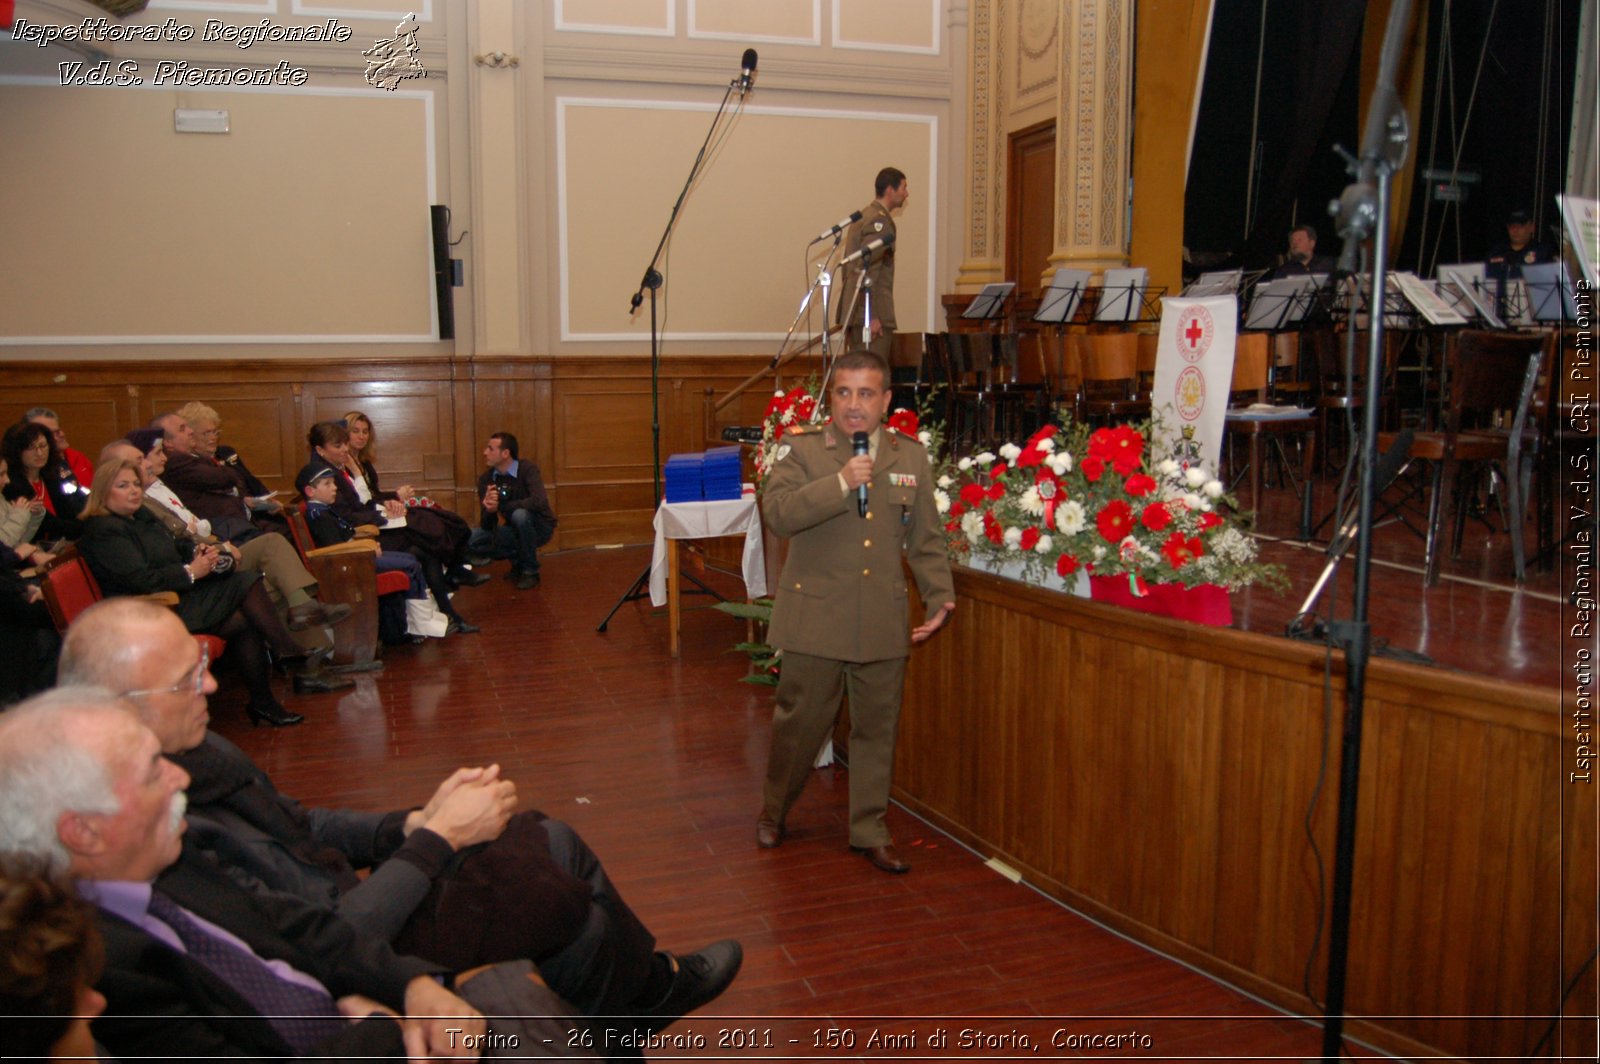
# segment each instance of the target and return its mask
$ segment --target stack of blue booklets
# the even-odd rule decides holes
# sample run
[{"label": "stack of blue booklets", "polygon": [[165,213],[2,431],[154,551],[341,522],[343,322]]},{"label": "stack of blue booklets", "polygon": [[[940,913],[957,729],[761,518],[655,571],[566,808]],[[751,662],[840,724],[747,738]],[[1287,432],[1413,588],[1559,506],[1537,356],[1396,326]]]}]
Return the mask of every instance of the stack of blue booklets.
[{"label": "stack of blue booklets", "polygon": [[742,489],[741,474],[741,449],[735,445],[709,449],[705,452],[702,473],[703,497],[707,500],[736,500],[740,498]]},{"label": "stack of blue booklets", "polygon": [[738,500],[742,492],[740,447],[728,446],[701,452],[671,455],[665,464],[664,490],[667,503],[727,500]]}]

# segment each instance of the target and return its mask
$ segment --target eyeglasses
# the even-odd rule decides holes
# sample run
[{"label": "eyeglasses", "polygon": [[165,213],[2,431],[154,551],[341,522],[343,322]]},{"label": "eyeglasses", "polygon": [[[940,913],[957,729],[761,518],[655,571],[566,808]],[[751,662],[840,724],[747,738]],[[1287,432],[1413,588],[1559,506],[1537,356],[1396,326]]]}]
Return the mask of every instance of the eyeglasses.
[{"label": "eyeglasses", "polygon": [[217,438],[220,434],[220,427],[198,430],[197,434],[201,437],[210,439]]},{"label": "eyeglasses", "polygon": [[155,695],[172,694],[180,694],[201,695],[208,670],[210,650],[206,643],[199,642],[200,657],[199,661],[192,671],[172,686],[123,692],[123,698],[142,698]]},{"label": "eyeglasses", "polygon": [[48,438],[41,437],[32,444],[25,448],[25,451],[30,452],[39,450],[48,451],[50,447],[50,442]]}]

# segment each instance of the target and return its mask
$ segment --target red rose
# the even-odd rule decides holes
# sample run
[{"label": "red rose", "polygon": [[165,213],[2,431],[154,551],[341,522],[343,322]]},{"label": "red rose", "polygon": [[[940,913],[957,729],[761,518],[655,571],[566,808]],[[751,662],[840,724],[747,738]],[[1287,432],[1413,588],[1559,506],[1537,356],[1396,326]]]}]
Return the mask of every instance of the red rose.
[{"label": "red rose", "polygon": [[1063,554],[1058,557],[1056,564],[1056,571],[1058,575],[1064,578],[1075,572],[1079,567],[1078,560],[1073,556],[1069,554]]},{"label": "red rose", "polygon": [[915,437],[919,428],[918,418],[915,412],[906,408],[901,408],[894,411],[888,419],[889,426],[896,431],[909,436]]},{"label": "red rose", "polygon": [[992,542],[998,546],[1003,544],[1004,537],[1002,529],[998,521],[990,511],[985,511],[983,515],[984,535]]},{"label": "red rose", "polygon": [[997,501],[1004,497],[1005,491],[1004,485],[1000,483],[992,483],[987,490],[987,498]]},{"label": "red rose", "polygon": [[1017,468],[1028,468],[1041,465],[1044,458],[1044,453],[1031,446],[1024,449],[1018,457],[1015,464]]},{"label": "red rose", "polygon": [[1009,467],[1003,462],[996,462],[992,467],[989,474],[992,480],[998,480],[1005,475]]},{"label": "red rose", "polygon": [[958,501],[952,504],[950,508],[949,513],[952,518],[959,518],[966,512],[967,508],[963,503]]},{"label": "red rose", "polygon": [[1101,509],[1096,516],[1097,527],[1102,537],[1108,542],[1115,544],[1119,543],[1130,533],[1132,526],[1132,511],[1130,506],[1122,500],[1114,500]]},{"label": "red rose", "polygon": [[1022,531],[1020,542],[1020,548],[1023,550],[1032,550],[1038,543],[1041,537],[1039,530],[1035,527],[1028,527]]},{"label": "red rose", "polygon": [[969,507],[975,507],[981,504],[986,497],[986,491],[984,487],[975,483],[968,483],[960,489],[960,500]]},{"label": "red rose", "polygon": [[1145,496],[1156,489],[1157,485],[1153,478],[1143,473],[1134,473],[1126,478],[1124,487],[1128,494],[1136,498]]},{"label": "red rose", "polygon": [[1087,457],[1079,464],[1079,468],[1089,482],[1098,482],[1104,472],[1105,466],[1105,461],[1092,455]]},{"label": "red rose", "polygon": [[1165,529],[1171,523],[1172,517],[1166,505],[1157,501],[1143,508],[1140,519],[1143,526],[1152,531],[1158,532]]},{"label": "red rose", "polygon": [[1220,516],[1213,512],[1206,512],[1201,514],[1198,519],[1198,527],[1201,532],[1205,532],[1222,525],[1224,522]]},{"label": "red rose", "polygon": [[1031,449],[1036,448],[1039,442],[1045,439],[1054,437],[1056,433],[1056,427],[1053,425],[1046,425],[1033,434],[1025,443],[1025,449]]}]

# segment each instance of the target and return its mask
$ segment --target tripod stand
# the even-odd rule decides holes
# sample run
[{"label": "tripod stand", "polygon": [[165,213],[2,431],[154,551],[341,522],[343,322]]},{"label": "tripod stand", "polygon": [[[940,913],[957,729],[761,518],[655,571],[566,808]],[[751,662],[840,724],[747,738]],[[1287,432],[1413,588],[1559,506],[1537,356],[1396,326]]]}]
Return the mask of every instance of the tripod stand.
[{"label": "tripod stand", "polygon": [[[749,85],[748,75],[730,80],[685,182],[672,208],[667,224],[638,288],[631,298],[630,313],[637,312],[648,290],[650,305],[650,350],[652,465],[653,500],[659,505],[662,495],[660,440],[659,389],[661,346],[656,295],[665,280],[657,267],[687,196],[705,162],[707,150],[715,135],[734,92],[738,90],[741,104]],[[605,633],[611,619],[624,603],[647,597],[650,566],[648,561],[643,571],[616,602],[597,627],[597,632]],[[704,593],[721,597],[692,575],[683,574]],[[754,70],[754,51],[748,51],[745,58],[747,69]]]}]

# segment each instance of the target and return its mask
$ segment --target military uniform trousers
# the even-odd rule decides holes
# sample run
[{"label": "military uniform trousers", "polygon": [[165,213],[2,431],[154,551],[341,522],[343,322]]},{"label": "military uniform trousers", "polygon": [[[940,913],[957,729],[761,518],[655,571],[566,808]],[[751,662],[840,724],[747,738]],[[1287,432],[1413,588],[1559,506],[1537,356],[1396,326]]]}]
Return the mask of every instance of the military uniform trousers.
[{"label": "military uniform trousers", "polygon": [[818,751],[831,729],[843,695],[848,691],[850,708],[849,767],[850,846],[875,848],[893,841],[885,823],[906,662],[905,656],[859,664],[787,651],[783,653],[764,794],[764,815],[781,825],[808,780]]}]

